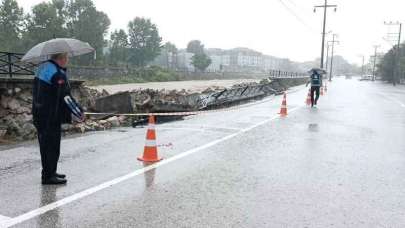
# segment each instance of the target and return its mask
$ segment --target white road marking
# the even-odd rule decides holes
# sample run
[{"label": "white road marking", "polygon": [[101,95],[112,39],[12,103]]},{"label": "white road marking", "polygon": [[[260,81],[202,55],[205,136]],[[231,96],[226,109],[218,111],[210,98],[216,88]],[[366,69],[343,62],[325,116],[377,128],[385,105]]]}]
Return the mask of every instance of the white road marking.
[{"label": "white road marking", "polygon": [[394,98],[391,96],[389,96],[383,93],[380,93],[381,95],[387,99],[388,99],[396,103],[400,106],[404,108],[405,108],[405,104],[400,101],[399,100]]},{"label": "white road marking", "polygon": [[[125,175],[103,183],[57,201],[33,210],[13,218],[6,220],[1,224],[4,228],[19,224],[23,222],[60,207],[85,197],[93,194],[102,190],[113,186],[127,180],[156,168],[170,163],[195,153],[214,146],[220,143],[231,139],[242,134],[252,130],[260,126],[280,118],[278,114],[266,120],[260,122],[247,128],[243,129],[238,132],[229,135],[213,141],[204,145],[195,148],[166,159],[135,171]],[[304,106],[300,106],[293,108],[289,111],[291,113],[303,107]]]},{"label": "white road marking", "polygon": [[3,227],[3,223],[4,225],[7,221],[11,220],[11,217],[7,217],[7,216],[0,215],[0,227]]}]

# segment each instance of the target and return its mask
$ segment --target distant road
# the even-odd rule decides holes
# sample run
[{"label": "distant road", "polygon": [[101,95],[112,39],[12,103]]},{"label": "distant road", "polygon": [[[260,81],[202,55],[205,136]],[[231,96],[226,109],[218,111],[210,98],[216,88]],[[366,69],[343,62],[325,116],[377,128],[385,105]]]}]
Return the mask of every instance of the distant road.
[{"label": "distant road", "polygon": [[256,79],[235,79],[233,80],[205,80],[183,81],[157,82],[143,83],[120,84],[116,85],[110,85],[96,86],[90,87],[101,91],[104,89],[110,93],[114,93],[126,91],[131,91],[137,89],[155,89],[159,90],[163,89],[170,90],[182,90],[180,89],[190,90],[194,92],[200,92],[210,87],[230,87],[233,85],[248,82],[256,82],[261,81]]}]

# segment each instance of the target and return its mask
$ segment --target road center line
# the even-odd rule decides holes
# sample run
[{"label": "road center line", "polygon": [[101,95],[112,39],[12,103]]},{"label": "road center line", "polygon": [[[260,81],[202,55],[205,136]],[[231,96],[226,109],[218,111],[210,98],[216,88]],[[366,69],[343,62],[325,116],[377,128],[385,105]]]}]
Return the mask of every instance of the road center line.
[{"label": "road center line", "polygon": [[[279,115],[275,115],[275,116],[244,129],[240,131],[218,139],[206,144],[184,152],[169,158],[163,160],[157,163],[152,164],[148,166],[114,179],[82,191],[49,204],[33,210],[13,218],[5,220],[4,222],[0,224],[6,228],[23,222],[50,211],[85,197],[93,194],[104,189],[106,189],[134,177],[147,172],[151,170],[170,163],[195,153],[214,146],[220,143],[231,139],[242,134],[250,131],[260,126],[268,123],[272,121],[280,118]],[[303,107],[304,106],[299,106],[289,110],[290,114],[291,113]]]}]

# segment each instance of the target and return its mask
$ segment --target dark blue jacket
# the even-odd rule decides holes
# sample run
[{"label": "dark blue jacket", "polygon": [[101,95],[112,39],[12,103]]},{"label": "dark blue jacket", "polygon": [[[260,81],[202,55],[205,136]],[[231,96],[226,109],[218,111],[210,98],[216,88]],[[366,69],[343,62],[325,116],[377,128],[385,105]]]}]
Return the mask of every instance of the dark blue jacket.
[{"label": "dark blue jacket", "polygon": [[322,76],[316,72],[313,72],[310,77],[310,80],[311,86],[321,86],[322,84]]},{"label": "dark blue jacket", "polygon": [[82,116],[82,109],[73,98],[71,95],[71,88],[66,75],[66,69],[61,67],[53,61],[50,60],[41,64],[38,68],[34,81],[33,90],[33,100],[32,111],[34,123],[37,127],[45,123],[53,125],[64,123],[72,123],[71,113],[78,117]]}]

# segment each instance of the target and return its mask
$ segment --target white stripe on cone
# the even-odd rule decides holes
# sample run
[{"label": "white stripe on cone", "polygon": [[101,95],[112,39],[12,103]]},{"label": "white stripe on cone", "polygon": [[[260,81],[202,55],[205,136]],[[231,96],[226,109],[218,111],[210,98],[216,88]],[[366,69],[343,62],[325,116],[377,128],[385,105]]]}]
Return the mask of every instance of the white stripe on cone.
[{"label": "white stripe on cone", "polygon": [[157,145],[155,140],[148,140],[148,138],[145,142],[145,146],[148,147],[156,147]]}]

